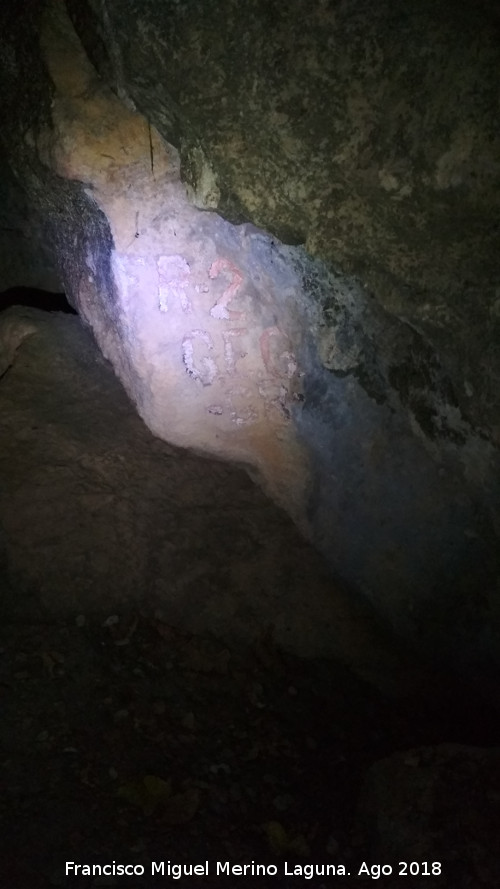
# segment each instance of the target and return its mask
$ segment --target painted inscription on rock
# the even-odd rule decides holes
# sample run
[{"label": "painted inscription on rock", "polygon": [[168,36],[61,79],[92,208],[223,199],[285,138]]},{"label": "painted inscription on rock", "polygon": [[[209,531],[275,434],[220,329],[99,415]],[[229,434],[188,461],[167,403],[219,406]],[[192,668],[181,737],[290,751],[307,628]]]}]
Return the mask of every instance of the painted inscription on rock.
[{"label": "painted inscription on rock", "polygon": [[[216,389],[205,408],[206,414],[225,419],[237,427],[250,426],[264,420],[283,423],[290,417],[288,403],[299,396],[300,374],[289,336],[279,326],[267,300],[264,312],[259,302],[259,296],[251,288],[245,289],[245,274],[229,259],[220,256],[212,262],[200,283],[200,271],[196,274],[183,256],[171,255],[157,258],[159,308],[163,312],[192,316],[193,327],[186,325],[179,346],[184,369],[195,385]],[[266,311],[273,318],[274,324],[265,324]]]}]

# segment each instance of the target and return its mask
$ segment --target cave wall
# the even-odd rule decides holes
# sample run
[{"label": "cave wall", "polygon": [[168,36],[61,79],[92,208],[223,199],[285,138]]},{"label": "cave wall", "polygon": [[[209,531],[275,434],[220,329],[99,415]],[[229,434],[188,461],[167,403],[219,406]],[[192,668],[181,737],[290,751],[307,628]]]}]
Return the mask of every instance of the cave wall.
[{"label": "cave wall", "polygon": [[498,125],[499,22],[493,4],[456,4],[441,0],[420,0],[410,8],[390,2],[351,2],[258,0],[243,5],[236,0],[182,2],[69,0],[68,8],[91,60],[125,102],[140,109],[166,139],[180,149],[183,181],[187,181],[194,201],[235,221],[248,219],[290,243],[304,244],[308,252],[360,277],[384,308],[416,326],[433,343],[455,380],[455,397],[467,415],[497,437],[500,357],[497,346],[500,320],[498,263],[500,182],[500,135]]},{"label": "cave wall", "polygon": [[1,286],[2,290],[20,286],[56,291],[60,290],[60,282],[51,251],[47,246],[42,219],[30,207],[27,194],[12,175],[9,165],[0,148],[0,164],[2,171],[0,178],[0,234]]},{"label": "cave wall", "polygon": [[423,3],[412,13],[366,4],[236,3],[70,2],[63,4],[31,2],[23,18],[2,9],[3,147],[10,172],[42,234],[43,253],[152,431],[168,441],[244,464],[329,559],[334,571],[367,597],[396,629],[444,658],[473,667],[496,658],[498,635],[498,290],[498,136],[493,111],[497,50],[489,17],[462,12],[452,21],[445,5]]}]

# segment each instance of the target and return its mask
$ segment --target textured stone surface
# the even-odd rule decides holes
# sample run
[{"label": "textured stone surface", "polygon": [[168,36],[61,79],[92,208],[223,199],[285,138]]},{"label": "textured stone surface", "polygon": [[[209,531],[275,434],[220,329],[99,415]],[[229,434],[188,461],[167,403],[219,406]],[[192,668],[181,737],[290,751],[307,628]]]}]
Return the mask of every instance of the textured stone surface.
[{"label": "textured stone surface", "polygon": [[113,247],[107,257],[113,290],[103,294],[95,274],[99,261],[94,248],[87,252],[84,269],[75,269],[69,255],[62,256],[69,289],[82,316],[92,325],[105,355],[111,360],[150,428],[165,439],[256,467],[274,498],[288,507],[299,521],[305,510],[304,495],[307,462],[290,427],[290,406],[300,395],[299,370],[291,343],[300,343],[301,331],[285,307],[279,305],[270,288],[280,286],[279,272],[268,282],[251,253],[256,234],[246,228],[235,229],[215,215],[202,215],[189,204],[180,181],[176,151],[167,148],[141,115],[127,110],[110,92],[102,89],[65,17],[53,17],[46,24],[41,45],[57,92],[53,103],[51,125],[38,137],[38,156],[61,177],[86,182],[86,190],[108,221]]},{"label": "textured stone surface", "polygon": [[479,425],[498,436],[499,326],[499,286],[500,138],[498,124],[499,21],[492,7],[423,0],[411,9],[387,1],[347,3],[265,0],[243,5],[237,0],[156,3],[125,0],[105,6],[95,0],[69,0],[68,6],[90,56],[121,96],[136,105],[181,152],[183,175],[199,205],[214,208],[236,220],[248,219],[288,241],[304,243],[308,251],[360,276],[385,308],[420,328],[442,354],[456,382],[456,398]]},{"label": "textured stone surface", "polygon": [[173,449],[152,435],[138,417],[89,333],[77,318],[49,316],[37,310],[14,308],[0,314],[0,362],[7,343],[18,348],[0,382],[0,414],[2,418],[2,448],[0,454],[0,555],[1,615],[4,622],[23,614],[25,620],[81,613],[104,618],[114,611],[143,609],[186,631],[215,634],[234,643],[248,644],[269,633],[280,646],[301,656],[336,656],[391,694],[408,692],[418,673],[408,658],[397,653],[372,612],[334,582],[318,553],[304,541],[290,520],[239,469]]},{"label": "textured stone surface", "polygon": [[[461,83],[476,84],[480,71],[484,90],[463,104],[464,126],[474,129],[473,148],[444,157],[459,110],[445,104],[457,66],[456,47],[471,43],[465,31],[444,29],[443,7],[426,7],[417,15],[390,14],[386,8],[315,5],[301,22],[299,3],[292,12],[256,3],[239,16],[214,18],[212,6],[122,2],[118,4],[68,3],[75,25],[103,80],[89,61],[61,4],[34,4],[23,21],[4,12],[0,59],[5,80],[3,142],[12,173],[44,231],[44,249],[66,290],[151,430],[167,441],[245,465],[321,550],[345,581],[369,598],[390,623],[437,658],[481,674],[498,663],[498,519],[499,488],[495,359],[497,321],[491,287],[498,263],[492,248],[497,199],[488,107],[493,46],[485,37],[477,54],[462,55]],[[418,125],[446,50],[449,67],[443,73],[426,139]],[[411,31],[414,38],[404,72],[401,45],[389,35]],[[14,84],[28,66],[34,74],[17,103]],[[481,292],[472,315],[462,298],[466,271],[470,296]],[[251,224],[255,222],[308,247],[287,245]],[[18,343],[5,339],[4,368],[9,366]],[[414,88],[420,99],[414,105],[403,99]],[[444,114],[443,132],[432,123]],[[280,108],[291,89],[287,111]]]}]

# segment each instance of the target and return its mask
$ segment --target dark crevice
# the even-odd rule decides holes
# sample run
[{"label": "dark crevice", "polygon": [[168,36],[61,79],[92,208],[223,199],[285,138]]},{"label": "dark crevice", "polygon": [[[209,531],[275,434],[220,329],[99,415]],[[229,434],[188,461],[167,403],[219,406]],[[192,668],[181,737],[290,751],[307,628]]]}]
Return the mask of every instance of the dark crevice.
[{"label": "dark crevice", "polygon": [[25,306],[51,312],[60,312],[74,315],[78,314],[68,301],[64,293],[56,293],[43,290],[24,287],[14,287],[6,290],[0,293],[0,313],[11,306],[18,305]]}]

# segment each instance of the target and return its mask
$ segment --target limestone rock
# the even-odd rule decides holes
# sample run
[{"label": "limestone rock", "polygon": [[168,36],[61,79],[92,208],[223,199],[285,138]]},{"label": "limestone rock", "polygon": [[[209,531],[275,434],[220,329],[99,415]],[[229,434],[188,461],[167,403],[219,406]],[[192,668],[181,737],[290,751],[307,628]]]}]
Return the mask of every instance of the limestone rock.
[{"label": "limestone rock", "polygon": [[[362,594],[392,628],[432,657],[475,676],[499,667],[499,483],[497,252],[494,248],[498,209],[495,117],[491,112],[498,51],[482,18],[472,11],[449,15],[444,4],[423,4],[420,11],[394,10],[392,3],[345,5],[256,3],[241,13],[241,3],[191,3],[39,2],[20,18],[7,6],[1,10],[2,142],[6,164],[7,224],[22,190],[33,236],[33,267],[55,274],[150,429],[165,441],[244,466],[314,543],[355,595]],[[11,284],[11,262],[6,257],[5,287]]]},{"label": "limestone rock", "polygon": [[54,619],[81,613],[107,619],[115,610],[157,615],[166,623],[194,633],[213,634],[238,645],[258,642],[268,633],[279,646],[302,656],[336,657],[389,694],[408,694],[418,681],[418,668],[394,646],[371,612],[332,579],[325,563],[299,533],[289,518],[261,492],[240,468],[194,456],[165,444],[149,432],[133,409],[114,374],[78,317],[49,315],[36,310],[12,308],[0,316],[0,344],[5,331],[34,332],[21,346],[12,368],[0,381],[0,414],[2,425],[2,447],[0,453],[0,575],[2,623],[48,614]]}]

